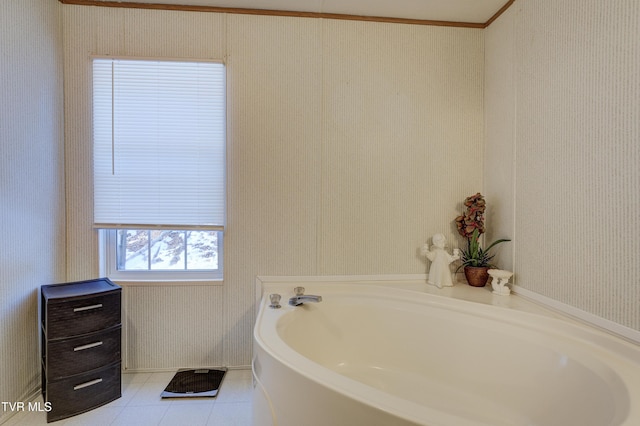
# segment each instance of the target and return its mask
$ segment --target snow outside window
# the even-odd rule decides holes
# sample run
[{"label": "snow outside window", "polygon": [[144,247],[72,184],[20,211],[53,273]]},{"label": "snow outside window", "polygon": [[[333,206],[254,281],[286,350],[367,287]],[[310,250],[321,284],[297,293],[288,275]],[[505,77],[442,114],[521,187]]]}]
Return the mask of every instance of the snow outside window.
[{"label": "snow outside window", "polygon": [[223,254],[223,231],[139,229],[106,229],[101,232],[103,269],[102,274],[116,280],[131,281],[209,281],[222,279]]},{"label": "snow outside window", "polygon": [[109,277],[126,280],[222,279],[222,246],[225,221],[226,84],[224,63],[211,62],[94,58],[93,63],[94,181],[94,227],[103,230],[103,261]]}]

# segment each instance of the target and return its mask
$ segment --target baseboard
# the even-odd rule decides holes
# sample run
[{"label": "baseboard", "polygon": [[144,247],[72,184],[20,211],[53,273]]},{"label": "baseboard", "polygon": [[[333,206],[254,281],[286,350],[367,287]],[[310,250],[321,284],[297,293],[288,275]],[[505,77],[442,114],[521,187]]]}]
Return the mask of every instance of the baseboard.
[{"label": "baseboard", "polygon": [[[33,389],[25,394],[22,398],[12,402],[20,401],[25,403],[25,405],[30,402],[35,402],[38,397],[41,393],[41,388],[39,385],[37,388]],[[25,415],[26,411],[22,410],[22,411],[15,410],[17,411],[4,411],[5,415],[0,416],[0,425],[4,424],[8,422],[12,419],[16,417],[16,416]]]},{"label": "baseboard", "polygon": [[514,285],[512,288],[513,292],[522,297],[550,309],[568,316],[617,336],[632,343],[640,345],[640,331],[636,330],[630,328],[574,307],[518,286]]},{"label": "baseboard", "polygon": [[224,368],[229,371],[238,370],[250,370],[252,365],[226,366],[203,366],[199,365],[195,366],[191,366],[187,365],[179,368],[148,368],[126,369],[123,370],[123,374],[144,373],[156,373],[175,372],[180,369],[185,368],[206,368],[213,369]]}]

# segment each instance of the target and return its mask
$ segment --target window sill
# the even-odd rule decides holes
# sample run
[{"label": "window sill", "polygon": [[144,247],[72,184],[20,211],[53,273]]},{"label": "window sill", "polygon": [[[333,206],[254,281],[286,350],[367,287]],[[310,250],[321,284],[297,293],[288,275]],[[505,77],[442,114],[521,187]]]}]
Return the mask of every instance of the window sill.
[{"label": "window sill", "polygon": [[125,287],[154,287],[177,286],[220,286],[224,285],[224,279],[203,279],[181,280],[136,280],[124,279],[126,280],[109,278],[118,285]]}]

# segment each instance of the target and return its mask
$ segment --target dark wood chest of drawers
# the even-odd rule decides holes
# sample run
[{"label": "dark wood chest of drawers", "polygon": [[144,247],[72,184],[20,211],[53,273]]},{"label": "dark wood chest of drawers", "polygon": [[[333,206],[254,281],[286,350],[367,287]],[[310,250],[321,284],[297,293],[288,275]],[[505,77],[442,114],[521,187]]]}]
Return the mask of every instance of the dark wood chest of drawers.
[{"label": "dark wood chest of drawers", "polygon": [[41,286],[41,325],[42,393],[45,401],[50,403],[50,410],[47,414],[47,423],[79,414],[113,401],[121,396],[121,288],[106,278],[93,280]]}]

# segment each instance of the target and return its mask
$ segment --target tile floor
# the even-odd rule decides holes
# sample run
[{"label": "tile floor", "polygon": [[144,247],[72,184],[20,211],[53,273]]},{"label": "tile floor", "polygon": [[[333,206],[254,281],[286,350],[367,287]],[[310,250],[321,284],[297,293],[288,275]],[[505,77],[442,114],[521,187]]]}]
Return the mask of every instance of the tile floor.
[{"label": "tile floor", "polygon": [[[252,390],[252,376],[250,370],[229,370],[226,374],[217,397],[213,398],[187,398],[161,399],[160,395],[173,376],[175,372],[149,373],[124,373],[122,380],[122,397],[117,400],[89,412],[48,424],[52,426],[122,426],[250,426],[252,418],[251,394]],[[47,425],[45,412],[24,412],[12,417],[4,426],[32,426]],[[43,401],[41,395],[38,401]]]}]

